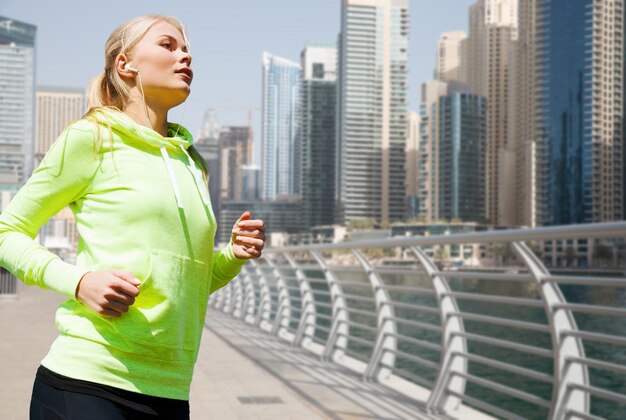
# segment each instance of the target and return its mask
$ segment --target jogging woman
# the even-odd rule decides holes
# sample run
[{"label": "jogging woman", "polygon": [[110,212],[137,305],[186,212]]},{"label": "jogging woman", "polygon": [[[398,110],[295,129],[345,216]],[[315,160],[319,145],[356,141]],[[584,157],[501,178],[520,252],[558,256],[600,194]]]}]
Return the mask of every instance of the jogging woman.
[{"label": "jogging woman", "polygon": [[[104,70],[89,86],[88,112],[82,119],[69,125],[47,152],[46,157],[0,216],[0,264],[25,283],[65,294],[69,298],[58,307],[55,320],[59,333],[36,373],[30,408],[31,419],[94,419],[189,418],[189,390],[201,338],[209,294],[234,279],[247,259],[260,257],[265,242],[264,225],[245,212],[234,225],[230,243],[221,251],[214,252],[215,220],[207,188],[209,168],[192,145],[192,137],[184,127],[168,122],[168,111],[187,99],[193,77],[189,45],[183,25],[174,17],[151,15],[134,18],[113,31],[106,44]],[[65,262],[33,240],[42,226],[68,204],[73,212],[80,237],[75,265]]]}]

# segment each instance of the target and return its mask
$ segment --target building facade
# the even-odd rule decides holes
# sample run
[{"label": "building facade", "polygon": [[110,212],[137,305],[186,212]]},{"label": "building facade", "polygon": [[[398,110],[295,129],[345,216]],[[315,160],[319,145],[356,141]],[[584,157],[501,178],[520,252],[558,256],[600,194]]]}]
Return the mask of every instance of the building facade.
[{"label": "building facade", "polygon": [[338,222],[344,224],[360,219],[371,219],[379,221],[403,220],[405,212],[405,153],[407,132],[406,115],[406,89],[409,27],[408,0],[342,0],[341,29],[338,46],[338,95],[337,202]]},{"label": "building facade", "polygon": [[538,103],[539,171],[538,189],[542,200],[539,204],[538,215],[540,225],[556,225],[616,220],[624,218],[624,35],[624,0],[541,0],[537,9],[537,41],[541,54],[537,54],[538,83],[542,89]]},{"label": "building facade", "polygon": [[34,164],[37,168],[52,144],[59,136],[70,122],[80,119],[85,114],[85,98],[84,91],[78,88],[38,86],[36,93],[36,105],[35,150]]},{"label": "building facade", "polygon": [[439,170],[438,188],[439,210],[438,219],[479,222],[484,220],[484,154],[486,135],[486,103],[483,97],[465,92],[455,92],[438,99],[438,119],[439,129],[438,148]]},{"label": "building facade", "polygon": [[248,149],[250,130],[249,126],[227,126],[222,128],[219,137],[219,146],[220,152],[219,156],[220,164],[219,182],[220,188],[220,202],[243,200],[244,191],[243,176],[243,170],[244,166],[249,164],[248,159],[249,154]]},{"label": "building facade", "polygon": [[300,194],[300,159],[299,130],[300,76],[300,64],[265,52],[263,56],[262,135],[261,161],[263,176],[263,199],[272,200],[279,194]]},{"label": "building facade", "polygon": [[[509,125],[510,75],[512,64],[512,45],[518,36],[518,0],[479,0],[470,7],[469,24],[469,35],[465,45],[464,56],[467,61],[467,80],[472,93],[485,97],[488,103],[487,114],[487,127],[485,153],[485,217],[492,225],[503,225],[505,220],[510,219],[510,215],[503,214],[504,199],[499,194],[503,190],[502,183],[510,182],[511,178],[505,175],[510,172],[505,152],[509,146]],[[508,186],[504,190],[511,190]]]},{"label": "building facade", "polygon": [[465,81],[465,77],[462,65],[462,59],[464,55],[463,50],[467,36],[465,32],[461,31],[455,31],[453,32],[446,32],[441,35],[438,42],[435,79],[445,81]]},{"label": "building facade", "polygon": [[434,80],[422,84],[422,100],[420,114],[419,141],[417,180],[417,217],[428,223],[444,220],[458,219],[473,222],[483,222],[485,186],[484,177],[484,153],[486,137],[486,102],[483,97],[470,93],[468,85],[458,82],[445,82]]},{"label": "building facade", "polygon": [[336,136],[336,70],[337,50],[335,46],[320,44],[309,44],[302,52],[301,57],[302,75],[301,104],[301,174],[302,186],[301,195],[304,227],[308,229],[314,226],[333,224],[335,219],[335,182]]},{"label": "building facade", "polygon": [[30,176],[34,168],[35,98],[35,48],[36,26],[5,17],[0,16],[0,64],[0,86],[2,98],[0,102],[0,183],[23,183]]}]

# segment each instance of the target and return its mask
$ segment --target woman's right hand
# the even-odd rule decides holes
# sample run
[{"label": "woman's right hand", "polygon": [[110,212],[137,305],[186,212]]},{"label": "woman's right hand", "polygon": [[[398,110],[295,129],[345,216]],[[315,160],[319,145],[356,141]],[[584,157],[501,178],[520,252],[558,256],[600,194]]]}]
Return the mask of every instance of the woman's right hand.
[{"label": "woman's right hand", "polygon": [[117,270],[107,270],[109,271],[89,272],[82,277],[77,287],[76,296],[78,301],[86,305],[102,316],[113,317],[119,317],[128,311],[130,305],[135,302],[135,298],[139,293],[138,285],[142,283],[129,272]]}]

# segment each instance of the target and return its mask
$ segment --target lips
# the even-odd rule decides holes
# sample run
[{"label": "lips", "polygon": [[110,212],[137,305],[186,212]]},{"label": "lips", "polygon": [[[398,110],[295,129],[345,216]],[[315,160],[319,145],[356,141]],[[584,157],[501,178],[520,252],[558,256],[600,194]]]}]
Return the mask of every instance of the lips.
[{"label": "lips", "polygon": [[186,67],[185,67],[175,71],[175,73],[182,74],[186,75],[190,81],[193,79],[193,72],[190,68]]}]

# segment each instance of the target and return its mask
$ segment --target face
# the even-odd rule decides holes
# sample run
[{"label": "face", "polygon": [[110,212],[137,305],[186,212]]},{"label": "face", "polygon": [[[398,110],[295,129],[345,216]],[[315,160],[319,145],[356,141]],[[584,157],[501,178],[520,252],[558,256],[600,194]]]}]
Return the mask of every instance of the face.
[{"label": "face", "polygon": [[174,107],[185,101],[190,92],[190,86],[193,76],[191,69],[191,56],[182,34],[170,23],[162,21],[153,25],[144,36],[136,45],[128,58],[130,65],[139,71],[139,75],[134,73],[138,88],[140,75],[146,100],[157,101],[167,108]]}]

